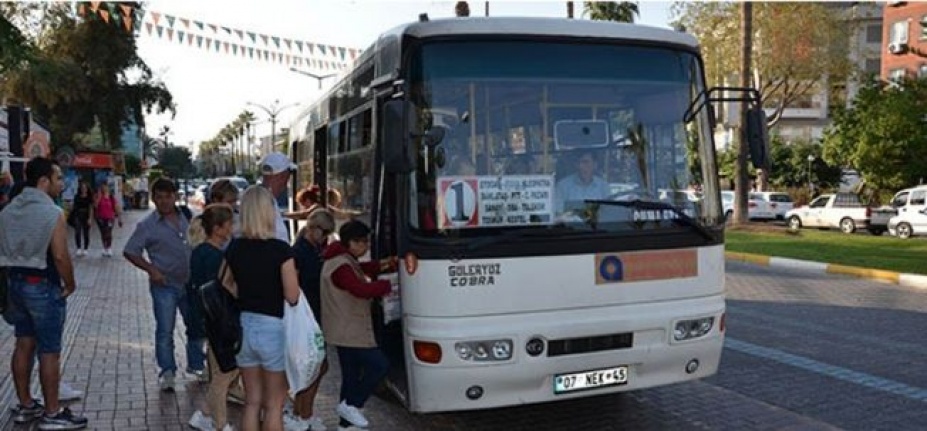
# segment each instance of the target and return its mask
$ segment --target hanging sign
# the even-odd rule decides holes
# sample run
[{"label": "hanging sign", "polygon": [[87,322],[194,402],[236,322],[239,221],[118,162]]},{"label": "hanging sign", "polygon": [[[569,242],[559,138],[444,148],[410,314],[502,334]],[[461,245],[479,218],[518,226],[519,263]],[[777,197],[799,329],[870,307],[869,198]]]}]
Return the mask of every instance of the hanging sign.
[{"label": "hanging sign", "polygon": [[489,227],[550,224],[552,220],[552,197],[554,186],[554,178],[549,175],[514,175],[510,176],[472,176],[438,177],[438,212],[439,228],[456,228]]}]

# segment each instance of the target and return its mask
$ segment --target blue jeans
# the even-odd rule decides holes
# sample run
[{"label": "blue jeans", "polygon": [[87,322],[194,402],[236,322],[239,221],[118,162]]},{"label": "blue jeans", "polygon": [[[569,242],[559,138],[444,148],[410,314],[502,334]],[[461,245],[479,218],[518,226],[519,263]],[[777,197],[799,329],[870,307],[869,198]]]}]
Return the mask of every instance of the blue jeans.
[{"label": "blue jeans", "polygon": [[[160,370],[159,377],[167,372],[176,372],[177,368],[174,356],[174,340],[173,336],[178,308],[187,328],[194,328],[197,324],[192,320],[190,303],[186,295],[186,290],[182,287],[170,286],[150,285],[154,313],[156,321],[156,358]],[[204,370],[206,358],[204,351],[205,337],[199,338],[192,338],[188,329],[186,347],[188,368],[194,370]]]},{"label": "blue jeans", "polygon": [[57,285],[52,285],[46,278],[37,276],[26,276],[19,274],[10,274],[8,298],[9,308],[6,314],[7,321],[14,326],[14,335],[18,338],[24,337],[36,339],[37,354],[61,353],[62,337],[66,315],[66,301],[62,296],[62,288]]},{"label": "blue jeans", "polygon": [[356,348],[337,346],[337,350],[342,374],[342,381],[340,399],[345,401],[349,405],[359,408],[363,407],[366,401],[380,382],[387,374],[389,367],[388,359],[379,348]]}]

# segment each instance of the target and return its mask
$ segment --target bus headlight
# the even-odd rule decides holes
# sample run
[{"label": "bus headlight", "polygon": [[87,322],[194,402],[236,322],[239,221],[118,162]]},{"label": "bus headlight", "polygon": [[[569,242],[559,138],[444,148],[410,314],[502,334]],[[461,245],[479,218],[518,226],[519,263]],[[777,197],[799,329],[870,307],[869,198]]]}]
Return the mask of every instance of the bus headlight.
[{"label": "bus headlight", "polygon": [[714,317],[699,318],[701,319],[684,320],[676,322],[673,335],[675,341],[681,341],[701,337],[709,333],[713,326]]},{"label": "bus headlight", "polygon": [[461,360],[479,362],[502,361],[511,359],[513,342],[508,339],[501,339],[499,340],[486,340],[461,342],[455,343],[455,350]]}]

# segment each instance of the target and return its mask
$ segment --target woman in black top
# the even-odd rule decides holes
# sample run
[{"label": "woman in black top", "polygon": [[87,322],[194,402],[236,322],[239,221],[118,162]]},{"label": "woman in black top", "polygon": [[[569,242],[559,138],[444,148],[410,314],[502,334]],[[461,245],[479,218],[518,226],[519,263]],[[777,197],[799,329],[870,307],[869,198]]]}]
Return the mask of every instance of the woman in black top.
[{"label": "woman in black top", "polygon": [[288,244],[275,238],[276,205],[269,191],[263,187],[253,185],[244,192],[241,202],[241,218],[242,236],[233,240],[225,252],[225,262],[230,269],[223,281],[226,288],[235,293],[241,313],[242,339],[241,348],[236,358],[244,383],[246,399],[242,423],[242,430],[257,430],[261,427],[260,420],[263,409],[263,429],[283,430],[283,408],[288,384],[285,373],[285,338],[282,318],[284,303],[296,305],[299,295],[299,285],[292,252]]},{"label": "woman in black top", "polygon": [[89,245],[89,237],[91,214],[93,203],[93,194],[89,186],[86,182],[80,181],[78,191],[74,198],[72,208],[75,232],[76,256],[86,256]]}]

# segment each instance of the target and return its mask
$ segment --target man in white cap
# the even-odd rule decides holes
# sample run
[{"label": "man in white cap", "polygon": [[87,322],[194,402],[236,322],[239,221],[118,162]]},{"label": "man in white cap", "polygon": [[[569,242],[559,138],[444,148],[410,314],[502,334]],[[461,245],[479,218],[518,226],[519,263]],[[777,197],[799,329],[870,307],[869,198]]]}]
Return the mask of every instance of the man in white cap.
[{"label": "man in white cap", "polygon": [[[292,163],[287,156],[279,152],[271,152],[263,157],[259,164],[262,176],[262,185],[270,190],[275,199],[281,195],[287,188],[291,173],[296,170],[296,165]],[[281,240],[289,244],[289,233],[283,218],[278,210],[276,213],[276,237]]]}]

